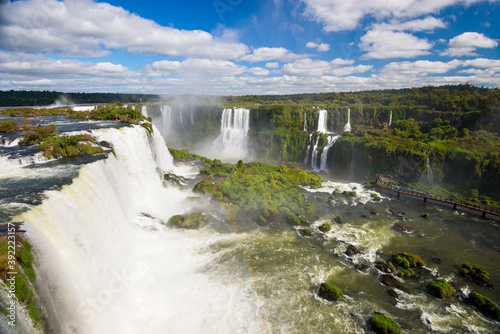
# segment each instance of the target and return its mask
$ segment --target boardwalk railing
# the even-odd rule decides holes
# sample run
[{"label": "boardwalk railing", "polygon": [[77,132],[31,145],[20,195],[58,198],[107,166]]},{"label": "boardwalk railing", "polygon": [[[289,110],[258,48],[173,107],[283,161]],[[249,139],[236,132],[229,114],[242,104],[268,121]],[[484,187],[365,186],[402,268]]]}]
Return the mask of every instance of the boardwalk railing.
[{"label": "boardwalk railing", "polygon": [[404,194],[410,196],[423,198],[424,204],[428,200],[432,200],[444,203],[448,203],[453,205],[453,209],[456,210],[458,206],[482,212],[482,216],[483,218],[488,214],[500,216],[500,211],[496,209],[489,207],[480,207],[471,205],[461,202],[454,201],[447,199],[436,197],[427,193],[417,191],[410,189],[403,188],[393,185],[389,186],[381,182],[376,182],[377,186],[397,193],[397,198],[400,198],[400,194]]}]

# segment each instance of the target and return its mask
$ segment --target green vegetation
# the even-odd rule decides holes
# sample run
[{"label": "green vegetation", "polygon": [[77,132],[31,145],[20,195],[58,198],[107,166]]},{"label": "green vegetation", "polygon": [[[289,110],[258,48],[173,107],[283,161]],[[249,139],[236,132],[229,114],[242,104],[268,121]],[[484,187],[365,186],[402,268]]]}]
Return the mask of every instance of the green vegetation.
[{"label": "green vegetation", "polygon": [[6,237],[0,237],[0,272],[5,284],[8,284],[7,278],[13,274],[6,273],[15,273],[15,289],[14,293],[17,299],[19,304],[25,308],[35,327],[36,328],[43,331],[45,327],[45,322],[42,317],[41,310],[35,297],[33,287],[36,277],[34,269],[34,262],[31,245],[26,241],[16,236],[15,245],[16,243],[13,269],[11,268],[12,264],[8,262],[8,258],[9,242]]},{"label": "green vegetation", "polygon": [[192,153],[185,149],[179,150],[171,148],[169,148],[169,152],[170,152],[174,160],[180,162],[188,162],[199,161],[203,162],[205,166],[209,166],[212,165],[213,161],[205,157]]},{"label": "green vegetation", "polygon": [[14,132],[18,130],[19,126],[15,121],[5,120],[7,121],[0,121],[0,133],[7,133]]},{"label": "green vegetation", "polygon": [[198,229],[202,226],[203,222],[203,214],[199,212],[197,213],[188,214],[180,215],[175,215],[170,218],[167,224],[167,225],[172,226],[177,228],[192,229]]},{"label": "green vegetation", "polygon": [[430,217],[429,216],[429,213],[425,213],[421,215],[421,217],[426,218]]},{"label": "green vegetation", "polygon": [[373,331],[378,334],[398,334],[402,333],[401,329],[400,328],[396,322],[392,320],[388,317],[382,314],[378,313],[376,313],[370,320],[370,324]]},{"label": "green vegetation", "polygon": [[438,298],[447,298],[453,296],[453,295],[456,291],[455,290],[446,280],[442,279],[436,279],[432,281],[431,281],[428,286],[430,294]]},{"label": "green vegetation", "polygon": [[104,151],[101,147],[90,145],[95,143],[95,139],[89,135],[76,135],[74,136],[66,136],[52,137],[42,142],[38,147],[44,152],[43,154],[47,159],[56,158],[59,156],[64,157],[68,157],[80,155],[91,155],[104,152]]},{"label": "green vegetation", "polygon": [[323,232],[327,232],[331,230],[331,226],[330,224],[325,222],[325,223],[322,224],[319,228],[319,230]]},{"label": "green vegetation", "polygon": [[390,271],[394,273],[396,272],[396,269],[392,263],[393,262],[387,262],[386,264],[388,269],[392,270]]},{"label": "green vegetation", "polygon": [[463,263],[460,270],[460,274],[465,277],[469,277],[473,279],[474,280],[488,281],[489,279],[489,274],[488,270],[484,267],[468,262],[464,262],[466,263]]},{"label": "green vegetation", "polygon": [[398,276],[401,277],[410,277],[416,274],[415,273],[412,268],[407,268],[407,269],[399,271]]},{"label": "green vegetation", "polygon": [[500,308],[492,301],[488,298],[480,294],[472,291],[469,295],[469,301],[475,306],[484,314],[489,317],[496,320],[500,320]]},{"label": "green vegetation", "polygon": [[25,145],[32,145],[37,144],[48,138],[57,135],[57,130],[55,125],[49,125],[45,127],[39,126],[33,127],[26,129],[24,136],[23,143]]},{"label": "green vegetation", "polygon": [[393,255],[393,259],[396,264],[400,266],[408,268],[411,267],[422,267],[424,266],[424,262],[420,257],[420,256],[404,252],[401,252],[396,255]]},{"label": "green vegetation", "polygon": [[305,202],[305,196],[297,187],[301,185],[317,189],[321,184],[322,180],[319,175],[298,169],[290,169],[284,166],[278,166],[262,163],[245,163],[241,161],[236,164],[222,163],[218,160],[213,160],[207,167],[201,170],[201,174],[205,179],[194,186],[193,191],[205,193],[220,202],[233,207],[234,218],[243,221],[253,221],[262,224],[267,224],[271,222],[283,222],[288,221],[294,224],[300,224],[301,216],[315,214],[315,204]]},{"label": "green vegetation", "polygon": [[344,295],[342,291],[335,285],[330,283],[325,282],[321,284],[318,294],[320,297],[331,301],[334,301],[344,297]]}]

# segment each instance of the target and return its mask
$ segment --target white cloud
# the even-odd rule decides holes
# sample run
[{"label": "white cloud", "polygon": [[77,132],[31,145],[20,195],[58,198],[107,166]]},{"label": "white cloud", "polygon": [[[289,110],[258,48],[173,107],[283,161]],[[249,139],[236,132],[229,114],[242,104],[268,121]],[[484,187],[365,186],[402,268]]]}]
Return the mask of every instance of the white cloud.
[{"label": "white cloud", "polygon": [[400,31],[410,31],[414,32],[425,31],[432,31],[437,28],[445,28],[446,24],[440,19],[430,16],[423,19],[419,19],[407,21],[392,20],[392,21],[388,23],[384,23],[373,25],[381,29]]},{"label": "white cloud", "polygon": [[451,70],[456,68],[462,64],[462,62],[458,60],[454,60],[446,63],[446,62],[435,61],[419,60],[420,61],[412,62],[407,61],[399,62],[393,62],[388,64],[384,66],[380,73],[387,75],[408,75],[406,76],[419,75],[424,76],[430,74],[441,74],[449,72]]},{"label": "white cloud", "polygon": [[277,62],[267,62],[265,65],[266,68],[273,68],[271,69],[279,68],[279,63]]},{"label": "white cloud", "polygon": [[251,63],[256,62],[275,60],[284,61],[284,62],[289,61],[296,59],[306,57],[304,56],[297,55],[282,47],[262,47],[254,50],[252,54],[247,55],[240,57],[240,60],[251,62]]},{"label": "white cloud", "polygon": [[183,76],[199,77],[216,76],[235,76],[246,72],[247,68],[244,66],[238,65],[230,61],[205,59],[188,59],[182,62],[176,61],[169,61],[165,60],[161,61],[157,61],[145,67],[143,71],[145,76],[152,77],[167,77],[175,74],[179,74]]},{"label": "white cloud", "polygon": [[365,35],[360,38],[360,49],[368,52],[361,58],[368,59],[408,58],[431,54],[428,50],[432,49],[432,44],[426,40],[404,32],[399,32],[378,28],[368,31]]},{"label": "white cloud", "polygon": [[227,39],[227,35],[234,39],[234,34],[224,34],[222,38],[216,38],[207,32],[199,30],[182,30],[163,26],[118,7],[105,3],[98,3],[88,0],[59,2],[55,0],[29,0],[23,1],[8,2],[0,6],[0,48],[11,51],[61,53],[66,55],[84,57],[94,56],[98,57],[109,54],[109,50],[125,49],[130,52],[170,56],[185,56],[206,57],[220,59],[231,59],[240,57],[249,51],[247,46]]},{"label": "white cloud", "polygon": [[286,75],[299,76],[313,76],[317,77],[327,75],[343,76],[358,73],[363,73],[373,68],[371,65],[364,65],[341,67],[340,66],[348,64],[352,64],[352,61],[341,59],[335,59],[330,62],[319,60],[313,60],[309,58],[301,59],[284,65],[280,72]]},{"label": "white cloud", "polygon": [[54,77],[61,78],[90,77],[107,77],[114,78],[135,75],[129,69],[119,64],[113,64],[109,62],[101,62],[97,63],[63,59],[55,60],[42,55],[36,55],[21,53],[16,53],[0,52],[0,73],[6,73],[10,75],[23,75],[35,77]]},{"label": "white cloud", "polygon": [[313,42],[308,42],[306,45],[307,48],[315,48],[319,51],[321,52],[325,52],[329,50],[330,49],[330,45],[326,43],[320,43],[320,44]]},{"label": "white cloud", "polygon": [[466,32],[451,39],[448,45],[448,49],[440,54],[453,57],[466,56],[477,56],[476,49],[479,48],[493,48],[498,46],[498,42],[496,40],[488,38],[484,34],[475,32]]},{"label": "white cloud", "polygon": [[369,16],[379,19],[402,18],[406,19],[436,13],[447,7],[455,5],[467,5],[481,1],[483,0],[379,0],[302,0],[306,5],[306,9],[305,14],[317,22],[323,25],[323,29],[328,32],[347,30],[352,30],[356,28],[364,17]]}]

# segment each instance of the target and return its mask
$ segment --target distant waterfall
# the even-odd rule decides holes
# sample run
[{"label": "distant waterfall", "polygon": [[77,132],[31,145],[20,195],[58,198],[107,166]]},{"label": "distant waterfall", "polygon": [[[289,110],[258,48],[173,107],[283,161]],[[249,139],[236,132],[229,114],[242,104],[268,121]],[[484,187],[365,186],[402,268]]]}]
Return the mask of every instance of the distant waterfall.
[{"label": "distant waterfall", "polygon": [[336,135],[334,136],[328,136],[328,143],[324,148],[320,158],[320,167],[319,169],[323,171],[328,171],[327,166],[327,158],[329,149],[333,146],[340,136],[341,135]]},{"label": "distant waterfall", "polygon": [[145,117],[149,117],[148,114],[147,110],[147,106],[145,105],[144,104],[141,108],[141,114]]},{"label": "distant waterfall", "polygon": [[304,116],[304,126],[303,131],[306,132],[307,132],[307,113],[305,113]]},{"label": "distant waterfall", "polygon": [[320,136],[318,136],[316,140],[315,145],[314,144],[311,160],[311,166],[314,170],[318,170],[319,168],[317,158],[318,153],[317,149],[319,142]]},{"label": "distant waterfall", "polygon": [[309,155],[312,145],[312,134],[310,134],[309,137],[309,143],[307,147],[306,154],[304,162],[304,166],[307,166],[308,162],[308,159]]},{"label": "distant waterfall", "polygon": [[215,140],[213,143],[221,147],[221,151],[224,157],[231,159],[237,159],[246,157],[248,155],[247,144],[248,139],[247,135],[249,128],[249,118],[250,110],[245,108],[228,108],[223,110],[221,121],[220,135]]},{"label": "distant waterfall", "polygon": [[319,112],[318,119],[318,132],[325,133],[327,132],[327,110],[323,109],[321,109],[317,112]]},{"label": "distant waterfall", "polygon": [[348,108],[348,117],[347,122],[344,127],[344,132],[349,132],[351,131],[350,114],[350,108]]},{"label": "distant waterfall", "polygon": [[168,133],[172,124],[171,123],[172,119],[171,117],[171,113],[172,111],[171,106],[167,105],[160,107],[161,113],[162,123],[161,130],[162,128],[162,133]]},{"label": "distant waterfall", "polygon": [[390,112],[389,124],[389,128],[392,124],[392,109]]},{"label": "distant waterfall", "polygon": [[433,175],[433,171],[431,167],[429,158],[427,155],[426,170],[427,175],[426,177],[426,181],[430,183],[431,182],[432,182],[434,177]]}]

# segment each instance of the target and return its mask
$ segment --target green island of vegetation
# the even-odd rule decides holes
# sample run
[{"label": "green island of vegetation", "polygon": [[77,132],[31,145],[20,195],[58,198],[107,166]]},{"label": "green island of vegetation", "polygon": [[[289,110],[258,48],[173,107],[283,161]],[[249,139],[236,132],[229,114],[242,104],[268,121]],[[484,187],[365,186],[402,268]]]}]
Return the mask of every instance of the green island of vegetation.
[{"label": "green island of vegetation", "polygon": [[481,285],[485,285],[488,286],[489,284],[489,274],[488,270],[484,267],[476,264],[473,264],[469,262],[464,262],[466,263],[463,263],[460,270],[460,274],[464,277],[468,279],[476,282]]},{"label": "green island of vegetation", "polygon": [[431,281],[428,286],[430,294],[436,297],[441,299],[450,297],[454,295],[456,291],[446,280],[442,279],[436,279],[432,281]]},{"label": "green island of vegetation", "polygon": [[488,298],[476,292],[471,292],[469,295],[469,301],[475,306],[484,314],[489,317],[496,320],[500,320],[500,307]]},{"label": "green island of vegetation", "polygon": [[218,160],[210,160],[187,152],[170,149],[174,159],[179,161],[198,160],[203,162],[205,166],[199,173],[205,179],[194,186],[193,191],[206,194],[223,204],[225,210],[229,220],[250,221],[265,225],[271,222],[288,222],[292,224],[300,224],[306,221],[305,216],[315,214],[315,205],[306,202],[304,193],[299,190],[298,186],[308,186],[312,188],[318,188],[323,181],[319,175],[299,169],[290,169],[283,165],[277,166],[260,162],[244,163],[240,160],[237,164],[223,163]]},{"label": "green island of vegetation", "polygon": [[393,255],[393,259],[396,264],[407,268],[414,267],[423,267],[424,265],[424,261],[417,255],[404,252],[400,252],[395,255]]},{"label": "green island of vegetation", "polygon": [[385,315],[378,313],[376,313],[370,320],[370,324],[373,331],[378,334],[399,334],[403,332],[401,330],[397,323]]}]

